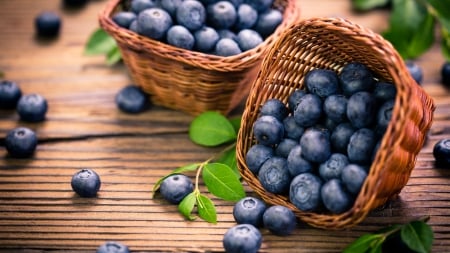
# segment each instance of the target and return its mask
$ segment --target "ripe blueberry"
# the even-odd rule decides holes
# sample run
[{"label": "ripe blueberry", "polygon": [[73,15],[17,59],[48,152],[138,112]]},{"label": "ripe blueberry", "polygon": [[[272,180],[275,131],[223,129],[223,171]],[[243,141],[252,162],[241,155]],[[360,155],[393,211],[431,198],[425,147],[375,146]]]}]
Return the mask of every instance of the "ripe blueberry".
[{"label": "ripe blueberry", "polygon": [[281,121],[289,114],[288,108],[286,106],[281,100],[277,99],[269,99],[261,106],[260,110],[260,114],[261,116],[265,115],[269,115],[274,117]]},{"label": "ripe blueberry", "polygon": [[118,25],[121,27],[126,28],[128,29],[133,21],[135,21],[137,16],[136,15],[134,12],[123,11],[119,11],[121,12],[118,12],[112,16],[112,20]]},{"label": "ripe blueberry", "polygon": [[441,76],[442,82],[445,86],[450,87],[450,62],[448,61],[442,65],[441,72]]},{"label": "ripe blueberry", "polygon": [[326,116],[333,121],[337,123],[341,123],[345,121],[347,119],[346,115],[347,107],[347,103],[348,101],[346,97],[342,95],[336,95],[338,94],[334,95],[331,95],[326,98],[323,105],[323,109],[325,113]]},{"label": "ripe blueberry", "polygon": [[188,29],[181,25],[173,25],[167,32],[167,40],[168,44],[181,48],[189,50],[192,50],[194,47],[195,41],[194,37],[190,31]]},{"label": "ripe blueberry", "polygon": [[291,176],[294,177],[300,174],[308,172],[312,172],[314,168],[311,162],[303,158],[302,153],[302,149],[300,145],[296,145],[296,146],[292,148],[287,158],[287,162],[288,170]]},{"label": "ripe blueberry", "polygon": [[373,151],[377,141],[374,133],[371,129],[363,128],[356,131],[350,138],[349,143],[347,149],[347,153],[349,161],[353,163],[364,164],[368,164],[371,162]]},{"label": "ripe blueberry", "polygon": [[1,81],[0,82],[0,109],[12,109],[16,107],[18,101],[22,95],[22,93],[20,87],[16,84],[18,83],[11,81],[7,80],[3,80]]},{"label": "ripe blueberry", "polygon": [[130,84],[121,89],[117,94],[115,98],[116,104],[121,111],[128,113],[137,113],[141,112],[145,110],[149,107],[150,103],[147,95],[143,91],[143,90],[138,87],[134,85]]},{"label": "ripe blueberry", "polygon": [[305,79],[305,84],[309,92],[318,96],[324,98],[337,93],[339,89],[338,75],[334,71],[325,69],[313,69],[306,74]]},{"label": "ripe blueberry", "polygon": [[244,3],[248,4],[254,8],[259,12],[262,12],[267,10],[272,6],[273,0],[244,0]]},{"label": "ripe blueberry", "polygon": [[108,241],[98,247],[96,253],[130,253],[129,247],[121,243],[113,241]]},{"label": "ripe blueberry", "polygon": [[329,134],[328,130],[316,128],[308,128],[302,136],[300,140],[300,145],[302,148],[302,154],[305,159],[311,162],[316,163],[322,163],[326,161],[331,155],[331,146]]},{"label": "ripe blueberry", "polygon": [[237,18],[234,26],[236,30],[248,29],[253,27],[256,22],[258,18],[258,13],[254,8],[247,4],[242,4],[238,6],[237,11]]},{"label": "ripe blueberry", "polygon": [[206,12],[208,24],[217,29],[227,29],[232,27],[235,23],[237,19],[237,14],[236,9],[232,3],[228,1],[219,1],[215,3],[208,5],[206,9]]},{"label": "ripe blueberry", "polygon": [[263,215],[263,219],[264,227],[268,229],[272,233],[276,235],[283,236],[289,235],[293,232],[296,227],[297,223],[295,215],[292,210],[284,206],[279,205],[275,205],[266,209]]},{"label": "ripe blueberry", "polygon": [[364,64],[355,62],[351,62],[344,66],[340,74],[339,73],[339,78],[341,85],[342,90],[344,94],[349,97],[355,93],[361,91],[372,91],[374,84],[374,80],[372,72],[367,68]]},{"label": "ripe blueberry", "polygon": [[262,37],[267,37],[273,33],[276,29],[282,22],[283,18],[283,15],[279,10],[275,9],[269,9],[261,13],[259,13],[257,21],[254,27],[254,28],[257,32],[261,34]]},{"label": "ripe blueberry", "polygon": [[160,186],[160,191],[163,198],[173,204],[179,204],[183,199],[185,197],[193,191],[194,187],[191,179],[183,174],[174,174],[165,178],[162,182]]},{"label": "ripe blueberry", "polygon": [[450,166],[450,139],[442,139],[435,144],[433,148],[433,155],[435,159],[437,164],[440,166],[446,166],[446,167]]},{"label": "ripe blueberry", "polygon": [[322,115],[323,109],[323,105],[322,101],[318,95],[310,93],[301,97],[293,114],[296,122],[303,127],[309,127],[314,125],[318,122]]},{"label": "ripe blueberry", "polygon": [[345,154],[347,154],[347,147],[350,140],[350,138],[356,130],[349,122],[345,122],[336,126],[331,134],[330,139],[331,144],[334,151]]},{"label": "ripe blueberry", "polygon": [[224,56],[224,57],[236,55],[242,53],[242,51],[236,41],[230,38],[221,38],[217,43],[215,47],[215,54],[220,56]]},{"label": "ripe blueberry", "polygon": [[246,51],[256,47],[263,42],[263,39],[260,34],[255,31],[251,29],[243,29],[238,32],[237,37],[238,44],[242,51]]},{"label": "ripe blueberry", "polygon": [[184,0],[163,0],[159,1],[162,8],[168,12],[172,17],[175,17],[176,14],[176,10],[181,4]]},{"label": "ripe blueberry", "polygon": [[423,73],[422,69],[416,62],[412,61],[406,61],[406,66],[408,71],[412,77],[419,85],[422,83],[423,77]]},{"label": "ripe blueberry", "polygon": [[347,190],[351,193],[355,195],[356,195],[360,192],[361,188],[364,183],[366,178],[367,178],[367,173],[366,169],[362,166],[355,164],[349,164],[343,168],[341,175],[341,179]]},{"label": "ripe blueberry", "polygon": [[340,153],[333,153],[328,160],[321,164],[320,163],[319,170],[319,174],[323,180],[327,181],[332,179],[335,178],[340,178],[343,168],[349,164],[348,157]]},{"label": "ripe blueberry", "polygon": [[35,19],[35,27],[38,36],[49,37],[53,37],[58,35],[60,30],[61,24],[61,19],[59,15],[53,12],[49,11],[44,11],[37,15]]},{"label": "ripe blueberry", "polygon": [[194,31],[199,29],[205,24],[206,16],[206,12],[205,8],[201,2],[194,0],[184,0],[178,7],[176,11],[176,19],[179,24],[185,26],[188,30]]},{"label": "ripe blueberry", "polygon": [[208,53],[212,51],[219,40],[220,39],[219,35],[217,31],[211,27],[205,26],[202,27],[202,28],[196,31],[195,31],[194,35],[195,41],[195,49],[201,52]]},{"label": "ripe blueberry", "polygon": [[146,9],[140,12],[137,17],[137,29],[138,33],[153,39],[159,40],[165,37],[168,30],[172,25],[173,21],[171,17],[165,10],[158,8],[149,8],[151,9]]},{"label": "ripe blueberry", "polygon": [[303,96],[307,94],[307,92],[303,90],[299,89],[296,89],[289,95],[288,100],[288,106],[291,111],[295,111],[300,100]]},{"label": "ripe blueberry", "polygon": [[287,168],[287,162],[285,158],[278,157],[274,156],[266,161],[261,167],[258,174],[258,178],[263,188],[269,192],[279,194],[283,194],[287,192],[289,188],[289,184],[291,179],[291,177]]},{"label": "ripe blueberry", "polygon": [[143,11],[147,9],[153,8],[158,6],[155,0],[132,0],[130,4],[130,9],[136,14],[138,14]]},{"label": "ripe blueberry", "polygon": [[275,155],[278,156],[282,157],[287,158],[292,148],[298,145],[298,141],[292,140],[294,139],[284,138],[275,148]]},{"label": "ripe blueberry", "polygon": [[283,124],[279,120],[272,116],[260,116],[255,122],[253,126],[254,135],[258,143],[265,145],[270,146],[277,144],[281,141],[284,135],[284,128]]},{"label": "ripe blueberry", "polygon": [[35,132],[28,128],[24,127],[19,127],[9,131],[5,139],[5,147],[11,157],[22,158],[30,157],[34,152],[36,148],[38,141]]},{"label": "ripe blueberry", "polygon": [[101,184],[101,181],[99,176],[94,170],[85,168],[87,169],[82,169],[74,174],[71,181],[71,186],[74,192],[75,191],[79,196],[84,197],[95,197],[100,188]]},{"label": "ripe blueberry", "polygon": [[325,182],[321,189],[321,197],[324,205],[327,209],[333,213],[338,214],[342,213],[348,210],[352,206],[353,202],[352,196],[347,192],[340,179],[332,179],[326,182]]},{"label": "ripe blueberry", "polygon": [[283,121],[283,125],[285,129],[285,137],[288,138],[299,141],[300,137],[301,137],[305,130],[304,128],[297,124],[293,116],[294,115],[288,115]]},{"label": "ripe blueberry", "polygon": [[248,196],[242,199],[235,204],[233,210],[233,216],[235,220],[238,224],[250,224],[256,227],[260,227],[263,223],[263,215],[266,210],[266,204],[260,199],[253,197]]},{"label": "ripe blueberry", "polygon": [[377,116],[376,129],[376,133],[380,136],[382,136],[386,130],[391,119],[395,102],[395,100],[391,99],[382,104],[378,110]]},{"label": "ripe blueberry", "polygon": [[363,91],[354,93],[348,100],[347,107],[347,117],[352,124],[356,128],[360,128],[369,127],[374,122],[376,111],[376,101],[374,97],[371,93]]},{"label": "ripe blueberry", "polygon": [[256,253],[260,249],[262,242],[262,236],[259,230],[254,226],[250,224],[238,224],[228,229],[223,238],[223,245],[225,252],[230,253],[236,253],[240,252],[245,253]]},{"label": "ripe blueberry", "polygon": [[274,152],[272,148],[261,144],[255,144],[247,151],[246,158],[246,163],[251,172],[255,173],[253,174],[258,174],[259,171],[263,163],[269,159],[270,158],[274,156]]},{"label": "ripe blueberry", "polygon": [[47,100],[42,96],[38,94],[29,94],[21,97],[18,102],[17,107],[17,112],[19,115],[21,120],[28,122],[39,122],[44,120],[48,109]]},{"label": "ripe blueberry", "polygon": [[320,193],[322,185],[322,180],[317,176],[311,173],[302,173],[295,177],[292,181],[290,185],[289,198],[291,202],[299,209],[303,211],[317,211],[321,205],[322,202]]},{"label": "ripe blueberry", "polygon": [[392,83],[386,82],[376,82],[374,87],[373,94],[376,99],[381,102],[393,99],[395,99],[397,91],[396,92],[396,88]]},{"label": "ripe blueberry", "polygon": [[228,29],[219,29],[218,31],[217,29],[217,33],[219,34],[220,39],[227,38],[227,39],[231,39],[236,42],[237,42],[237,37],[236,33],[235,33],[232,31]]}]

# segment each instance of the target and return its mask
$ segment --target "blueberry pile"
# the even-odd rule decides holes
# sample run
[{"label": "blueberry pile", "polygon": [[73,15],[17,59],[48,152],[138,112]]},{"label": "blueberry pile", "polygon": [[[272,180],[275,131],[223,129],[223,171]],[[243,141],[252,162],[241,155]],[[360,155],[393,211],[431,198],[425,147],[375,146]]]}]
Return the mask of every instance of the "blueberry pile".
[{"label": "blueberry pile", "polygon": [[169,0],[131,0],[130,9],[118,12],[111,19],[119,26],[133,31],[141,35],[184,49],[222,56],[228,56],[235,55],[253,48],[263,42],[265,38],[274,32],[276,28],[282,21],[282,14],[279,10],[272,7],[273,0]]},{"label": "blueberry pile", "polygon": [[396,93],[395,85],[379,80],[363,63],[351,62],[344,66],[339,74],[332,70],[314,69],[307,73],[304,80],[304,90],[297,89],[291,93],[286,104],[277,99],[269,99],[261,106],[257,120],[253,123],[253,131],[256,142],[246,153],[246,165],[257,177],[264,189],[271,193],[287,195],[292,203],[300,210],[310,212],[328,212],[336,214],[343,213],[351,208],[369,172],[370,167],[392,115]]}]

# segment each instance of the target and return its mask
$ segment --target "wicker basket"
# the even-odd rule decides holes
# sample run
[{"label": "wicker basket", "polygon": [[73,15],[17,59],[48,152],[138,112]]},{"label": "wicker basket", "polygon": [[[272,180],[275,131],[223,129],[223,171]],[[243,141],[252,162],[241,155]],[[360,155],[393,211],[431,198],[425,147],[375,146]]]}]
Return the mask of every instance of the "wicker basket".
[{"label": "wicker basket", "polygon": [[[257,78],[253,84],[245,106],[237,142],[237,154],[238,166],[243,178],[254,191],[270,204],[283,205],[292,209],[298,218],[315,227],[331,229],[340,229],[353,226],[362,221],[370,211],[378,207],[397,195],[406,184],[415,165],[416,157],[423,145],[426,134],[431,125],[434,108],[433,101],[411,77],[402,59],[391,45],[376,33],[343,19],[327,18],[314,18],[302,21],[289,27],[280,37],[264,59],[262,67]],[[367,178],[352,208],[344,213],[338,214],[304,212],[298,209],[289,201],[288,197],[274,194],[265,191],[255,175],[246,167],[245,154],[255,142],[252,126],[258,116],[260,106],[270,98],[277,98],[287,103],[287,98],[292,91],[298,88],[302,89],[305,74],[312,69],[317,68],[330,69],[339,72],[345,64],[352,61],[357,61],[367,65],[380,78],[394,83],[397,89],[397,94],[391,121],[372,164]]]},{"label": "wicker basket", "polygon": [[297,0],[275,0],[273,6],[283,12],[283,20],[273,34],[266,38],[264,42],[255,48],[234,56],[222,57],[178,48],[140,35],[116,25],[111,18],[114,13],[125,8],[129,1],[123,0],[110,0],[99,16],[100,26],[115,39],[118,44],[124,62],[128,69],[133,81],[149,94],[153,103],[177,110],[183,111],[193,115],[209,110],[219,111],[226,114],[238,105],[241,101],[247,97],[251,84],[255,79],[263,58],[265,54],[274,43],[282,31],[294,23],[300,18]]}]

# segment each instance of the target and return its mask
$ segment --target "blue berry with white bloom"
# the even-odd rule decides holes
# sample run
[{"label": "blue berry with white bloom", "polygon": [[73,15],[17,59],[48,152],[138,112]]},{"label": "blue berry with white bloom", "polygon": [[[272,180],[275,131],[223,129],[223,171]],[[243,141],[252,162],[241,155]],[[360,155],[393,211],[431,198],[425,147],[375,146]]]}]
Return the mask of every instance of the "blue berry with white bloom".
[{"label": "blue berry with white bloom", "polygon": [[24,95],[19,99],[16,110],[19,115],[21,120],[28,122],[40,122],[45,120],[46,114],[48,109],[48,105],[47,101],[43,96],[39,94],[34,93],[32,94]]},{"label": "blue berry with white bloom", "polygon": [[233,210],[233,216],[235,220],[238,224],[250,224],[256,227],[262,226],[263,222],[263,215],[267,208],[266,204],[261,199],[249,196],[240,200],[234,205]]},{"label": "blue berry with white bloom", "polygon": [[291,202],[299,209],[303,211],[317,211],[321,207],[322,203],[321,195],[322,181],[319,177],[311,173],[302,173],[293,179],[290,185],[289,198]]},{"label": "blue berry with white bloom", "polygon": [[185,197],[192,192],[194,188],[192,180],[188,177],[182,174],[174,174],[165,178],[162,182],[160,186],[160,192],[164,199],[168,201],[173,204],[179,204],[183,199]]},{"label": "blue berry with white bloom", "polygon": [[95,197],[101,186],[101,182],[100,177],[94,170],[87,168],[83,169],[82,169],[74,174],[72,178],[71,183],[72,188],[79,196],[84,197],[90,198],[91,197]]},{"label": "blue berry with white bloom", "polygon": [[246,163],[250,171],[254,173],[254,174],[258,174],[259,171],[262,165],[266,161],[272,157],[274,156],[274,150],[270,147],[260,144],[255,144],[247,151],[246,156]]},{"label": "blue berry with white bloom", "polygon": [[262,236],[260,231],[254,226],[250,224],[238,224],[228,229],[223,238],[223,245],[225,252],[230,253],[256,253],[260,249],[262,242]]},{"label": "blue berry with white bloom", "polygon": [[350,194],[346,190],[340,179],[333,179],[324,183],[321,189],[321,196],[324,206],[330,211],[335,214],[339,214],[344,212],[348,210],[352,205],[354,200]]},{"label": "blue berry with white bloom", "polygon": [[291,179],[291,177],[287,168],[287,162],[285,158],[278,157],[274,156],[266,161],[261,167],[258,174],[258,178],[263,188],[269,192],[279,194],[283,194],[287,192],[289,188],[289,184]]},{"label": "blue berry with white bloom", "polygon": [[260,117],[254,122],[253,129],[254,135],[258,143],[269,146],[275,145],[281,142],[284,136],[284,128],[283,123],[274,117],[272,116],[266,115]]},{"label": "blue berry with white bloom", "polygon": [[38,140],[34,131],[28,128],[24,127],[18,127],[13,129],[8,132],[5,138],[5,147],[9,155],[13,157],[20,158],[26,158],[32,156],[35,151],[38,141]]},{"label": "blue berry with white bloom", "polygon": [[349,164],[343,168],[341,175],[341,179],[347,190],[351,193],[355,195],[357,195],[360,191],[367,177],[367,173],[366,169],[362,166],[355,164]]},{"label": "blue berry with white bloom", "polygon": [[284,206],[279,205],[275,205],[270,207],[265,211],[263,215],[263,219],[264,227],[268,229],[273,234],[281,236],[285,236],[289,235],[293,232],[296,227],[297,223],[295,215],[292,210]]},{"label": "blue berry with white bloom", "polygon": [[300,140],[300,145],[302,148],[302,154],[305,159],[311,162],[316,163],[322,163],[326,161],[331,155],[331,147],[330,138],[328,130],[324,129],[314,128],[308,128],[302,136]]}]

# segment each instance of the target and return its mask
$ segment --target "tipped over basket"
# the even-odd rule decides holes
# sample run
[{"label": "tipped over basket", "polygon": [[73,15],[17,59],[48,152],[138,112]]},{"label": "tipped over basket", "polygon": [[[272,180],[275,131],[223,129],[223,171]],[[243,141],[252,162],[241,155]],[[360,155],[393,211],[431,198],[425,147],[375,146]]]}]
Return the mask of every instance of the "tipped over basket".
[{"label": "tipped over basket", "polygon": [[[406,184],[415,165],[417,155],[423,146],[426,135],[431,125],[434,105],[432,100],[410,75],[402,59],[390,43],[374,32],[344,19],[332,18],[314,18],[302,21],[289,27],[280,37],[266,56],[258,76],[252,86],[247,100],[237,141],[237,161],[242,177],[254,191],[269,204],[286,206],[293,210],[299,219],[315,227],[331,229],[339,229],[351,227],[362,221],[370,211],[384,204],[399,193]],[[256,142],[253,136],[253,124],[258,117],[260,106],[269,99],[276,98],[286,103],[289,95],[296,89],[304,89],[304,77],[307,72],[316,68],[330,69],[339,72],[345,64],[356,61],[363,63],[381,79],[395,84],[397,91],[392,117],[387,129],[381,140],[380,146],[370,167],[369,173],[352,207],[344,213],[339,214],[306,212],[298,209],[290,202],[287,196],[270,193],[263,188],[257,177],[248,168],[245,161],[247,151]]]},{"label": "tipped over basket", "polygon": [[247,97],[250,87],[256,76],[263,58],[268,49],[272,46],[282,31],[299,19],[299,9],[297,0],[274,0],[273,7],[283,12],[283,21],[272,34],[256,47],[234,56],[224,57],[178,48],[137,34],[127,29],[119,27],[111,18],[113,14],[125,8],[129,2],[125,0],[110,0],[99,16],[100,26],[115,39],[119,47],[124,62],[128,69],[133,81],[149,94],[153,103],[169,108],[195,115],[208,110],[213,110],[227,113],[236,107],[241,101]]}]

